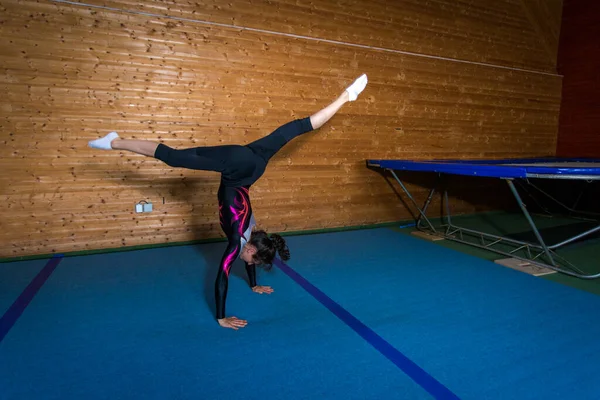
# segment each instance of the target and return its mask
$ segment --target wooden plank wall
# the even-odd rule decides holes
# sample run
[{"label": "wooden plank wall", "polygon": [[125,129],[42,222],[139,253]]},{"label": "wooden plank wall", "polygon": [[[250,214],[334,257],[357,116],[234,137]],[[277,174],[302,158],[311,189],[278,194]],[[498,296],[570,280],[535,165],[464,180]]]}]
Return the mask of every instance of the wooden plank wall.
[{"label": "wooden plank wall", "polygon": [[[222,237],[218,223],[216,194],[219,178],[213,173],[173,169],[154,159],[116,151],[87,149],[87,141],[116,129],[122,137],[160,141],[176,148],[251,142],[293,118],[304,117],[326,105],[361,73],[367,72],[371,84],[357,102],[347,104],[328,125],[287,145],[271,163],[265,175],[252,189],[253,206],[260,226],[272,231],[292,231],[373,224],[411,217],[383,176],[364,167],[367,158],[484,158],[554,154],[556,145],[561,79],[556,73],[554,33],[560,23],[560,7],[539,7],[546,2],[529,0],[473,1],[466,0],[342,1],[261,0],[199,1],[88,1],[88,6],[47,1],[0,0],[0,129],[3,145],[0,151],[1,221],[0,257],[9,257]],[[454,211],[467,212],[487,206],[485,201],[459,196]],[[153,213],[134,214],[134,204],[142,199],[154,202]],[[420,200],[426,193],[417,181],[413,186]]]},{"label": "wooden plank wall", "polygon": [[559,129],[557,154],[564,157],[589,157],[600,158],[600,40],[600,2],[592,0],[565,0],[563,24],[561,36],[558,66],[560,73],[564,75]]}]

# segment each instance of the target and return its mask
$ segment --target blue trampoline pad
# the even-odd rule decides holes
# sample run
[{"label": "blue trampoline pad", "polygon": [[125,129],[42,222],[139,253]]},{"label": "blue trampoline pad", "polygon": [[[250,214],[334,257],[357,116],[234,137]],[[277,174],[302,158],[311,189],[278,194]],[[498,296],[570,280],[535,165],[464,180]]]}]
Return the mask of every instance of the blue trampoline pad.
[{"label": "blue trampoline pad", "polygon": [[242,262],[237,261],[231,272],[227,308],[228,314],[247,319],[250,324],[240,332],[220,328],[214,319],[213,285],[217,266],[225,248],[224,243],[176,247],[64,259],[0,345],[0,386],[6,400],[139,398],[148,399],[313,399],[317,398],[338,399],[396,398],[427,399],[432,397],[279,270],[259,271],[259,284],[272,286],[275,291],[272,295],[259,295],[249,290]]},{"label": "blue trampoline pad", "polygon": [[600,160],[594,159],[569,159],[545,158],[543,159],[513,159],[491,160],[396,160],[392,159],[380,160],[368,160],[367,165],[375,167],[396,170],[431,172],[459,175],[505,178],[550,177],[562,177],[600,179]]}]

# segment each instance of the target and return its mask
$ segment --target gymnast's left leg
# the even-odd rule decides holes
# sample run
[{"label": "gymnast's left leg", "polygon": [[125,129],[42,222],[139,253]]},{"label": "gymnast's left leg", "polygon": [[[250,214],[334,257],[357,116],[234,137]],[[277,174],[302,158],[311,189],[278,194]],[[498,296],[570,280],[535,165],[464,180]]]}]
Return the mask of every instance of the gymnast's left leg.
[{"label": "gymnast's left leg", "polygon": [[331,119],[346,102],[356,100],[358,96],[364,89],[367,83],[367,77],[364,73],[333,102],[325,108],[310,116],[310,121],[313,129],[318,129]]},{"label": "gymnast's left leg", "polygon": [[321,127],[332,118],[345,103],[349,101],[355,101],[360,93],[363,91],[367,83],[367,77],[364,73],[350,85],[339,97],[326,107],[306,118],[294,120],[283,125],[268,135],[258,140],[247,145],[251,149],[257,154],[267,161],[281,149],[286,144],[296,137]]}]

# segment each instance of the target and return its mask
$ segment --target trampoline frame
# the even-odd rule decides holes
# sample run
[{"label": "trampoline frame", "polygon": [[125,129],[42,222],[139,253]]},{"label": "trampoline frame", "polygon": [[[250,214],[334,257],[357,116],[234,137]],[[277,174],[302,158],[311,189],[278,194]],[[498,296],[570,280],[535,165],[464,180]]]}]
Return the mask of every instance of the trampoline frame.
[{"label": "trampoline frame", "polygon": [[[449,160],[428,162],[389,160],[367,160],[367,166],[383,169],[391,173],[409,199],[419,212],[416,218],[416,228],[421,231],[442,238],[490,251],[544,268],[549,269],[582,279],[593,279],[600,278],[600,274],[585,274],[568,260],[558,254],[555,250],[594,233],[600,231],[600,214],[577,211],[574,204],[571,208],[530,182],[530,179],[558,179],[596,181],[600,180],[600,160],[597,171],[587,168],[574,171],[563,168],[558,172],[553,168],[530,168],[534,171],[529,171],[521,165],[516,164],[548,162],[548,159],[515,159],[513,160]],[[538,243],[533,243],[492,234],[459,226],[453,223],[449,203],[447,186],[443,187],[442,202],[442,224],[438,230],[427,216],[427,210],[445,175],[481,176],[491,178],[498,178],[505,181],[535,236]],[[515,182],[523,185],[528,184],[572,214],[579,214],[583,220],[594,222],[597,226],[575,235],[559,243],[548,245],[544,240],[516,187]],[[431,189],[423,206],[419,207],[417,202],[397,174],[395,170],[430,172],[437,172],[437,182]],[[510,251],[500,250],[499,245],[513,247]],[[570,159],[562,162],[582,162]]]}]

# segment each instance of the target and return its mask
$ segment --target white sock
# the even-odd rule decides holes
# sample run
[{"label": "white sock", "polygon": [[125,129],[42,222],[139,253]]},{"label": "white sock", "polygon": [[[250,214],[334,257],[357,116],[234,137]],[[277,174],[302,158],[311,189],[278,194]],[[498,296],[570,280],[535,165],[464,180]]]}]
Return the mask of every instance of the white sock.
[{"label": "white sock", "polygon": [[119,137],[117,133],[115,132],[110,132],[109,134],[99,139],[93,140],[88,142],[89,147],[94,148],[106,150],[112,150],[111,143],[114,139]]},{"label": "white sock", "polygon": [[357,99],[358,95],[363,91],[367,84],[368,79],[366,74],[362,74],[359,78],[355,80],[353,84],[346,89],[346,90],[349,94],[349,101],[353,101]]}]

